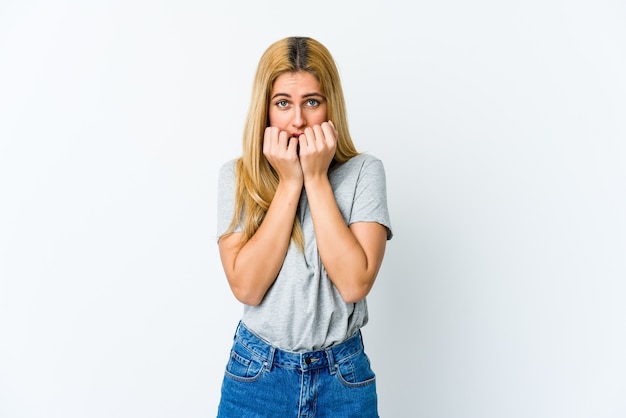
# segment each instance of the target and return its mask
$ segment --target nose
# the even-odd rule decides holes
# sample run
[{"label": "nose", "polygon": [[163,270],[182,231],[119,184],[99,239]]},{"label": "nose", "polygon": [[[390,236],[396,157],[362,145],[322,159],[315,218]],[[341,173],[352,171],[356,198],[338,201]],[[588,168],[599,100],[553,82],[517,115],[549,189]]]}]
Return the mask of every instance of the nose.
[{"label": "nose", "polygon": [[292,122],[292,126],[295,128],[302,128],[306,126],[306,121],[305,116],[301,107],[299,106],[295,106],[294,108],[294,112]]}]

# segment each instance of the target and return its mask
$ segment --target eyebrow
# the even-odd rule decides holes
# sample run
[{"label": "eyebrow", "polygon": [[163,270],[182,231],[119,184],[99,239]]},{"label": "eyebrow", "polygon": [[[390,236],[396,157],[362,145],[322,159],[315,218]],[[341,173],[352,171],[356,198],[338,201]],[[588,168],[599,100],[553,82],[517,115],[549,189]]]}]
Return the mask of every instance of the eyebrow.
[{"label": "eyebrow", "polygon": [[[322,94],[318,93],[308,93],[304,95],[303,94],[302,98],[305,99],[313,97],[325,99],[325,98]],[[278,97],[282,97],[291,98],[291,95],[290,95],[286,93],[277,93],[273,96],[272,96],[270,100],[273,100]]]}]

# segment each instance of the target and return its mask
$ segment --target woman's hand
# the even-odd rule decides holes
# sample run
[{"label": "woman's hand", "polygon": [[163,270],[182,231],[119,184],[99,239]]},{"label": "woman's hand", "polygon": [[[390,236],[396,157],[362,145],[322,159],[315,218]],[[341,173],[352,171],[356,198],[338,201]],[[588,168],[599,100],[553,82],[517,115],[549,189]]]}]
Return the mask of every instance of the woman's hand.
[{"label": "woman's hand", "polygon": [[288,133],[279,129],[280,128],[270,126],[265,129],[263,147],[263,152],[268,161],[277,173],[279,177],[279,182],[298,182],[301,186],[303,182],[303,174],[299,159],[297,150],[298,146],[298,138],[290,138]]},{"label": "woman's hand", "polygon": [[326,177],[329,166],[334,157],[337,144],[337,131],[331,121],[310,127],[307,127],[302,135],[298,138],[300,163],[305,181],[317,179],[322,176]]}]

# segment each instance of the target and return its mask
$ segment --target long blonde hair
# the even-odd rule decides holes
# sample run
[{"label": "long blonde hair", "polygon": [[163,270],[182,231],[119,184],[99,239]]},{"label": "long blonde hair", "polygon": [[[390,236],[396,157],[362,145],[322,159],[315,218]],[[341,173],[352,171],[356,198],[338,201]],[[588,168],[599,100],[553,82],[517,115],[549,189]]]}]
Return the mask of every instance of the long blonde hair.
[{"label": "long blonde hair", "polygon": [[[333,163],[342,163],[359,154],[352,141],[348,128],[344,96],[337,67],[330,53],[324,45],[310,37],[289,37],[278,41],[269,46],[260,59],[254,80],[251,101],[244,127],[243,138],[243,152],[236,164],[236,190],[234,216],[228,229],[221,237],[231,234],[242,219],[243,221],[244,242],[250,239],[258,229],[269,207],[278,186],[278,176],[262,153],[264,132],[268,124],[269,101],[274,82],[281,74],[290,72],[307,71],[315,76],[327,101],[327,118],[332,120],[338,131],[337,147]],[[291,237],[299,248],[303,250],[304,240],[301,225],[295,217]]]}]

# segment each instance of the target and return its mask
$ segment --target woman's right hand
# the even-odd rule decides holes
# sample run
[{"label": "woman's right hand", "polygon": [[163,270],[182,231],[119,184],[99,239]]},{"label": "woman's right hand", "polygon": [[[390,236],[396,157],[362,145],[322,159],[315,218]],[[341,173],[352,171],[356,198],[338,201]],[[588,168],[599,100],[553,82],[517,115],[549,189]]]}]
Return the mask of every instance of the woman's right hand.
[{"label": "woman's right hand", "polygon": [[278,174],[280,182],[298,182],[301,186],[303,183],[303,174],[298,155],[298,138],[289,138],[289,134],[285,131],[281,131],[279,128],[270,126],[265,129],[263,147],[263,153],[271,165]]}]

